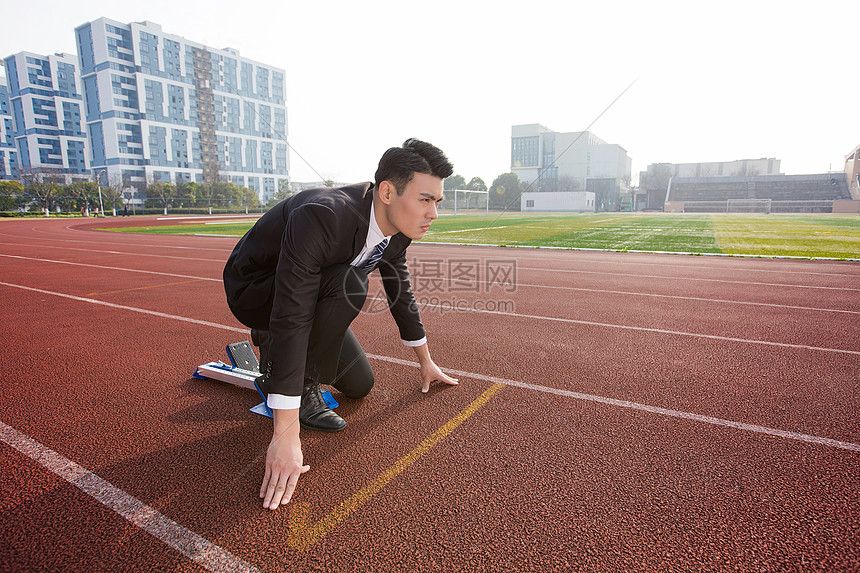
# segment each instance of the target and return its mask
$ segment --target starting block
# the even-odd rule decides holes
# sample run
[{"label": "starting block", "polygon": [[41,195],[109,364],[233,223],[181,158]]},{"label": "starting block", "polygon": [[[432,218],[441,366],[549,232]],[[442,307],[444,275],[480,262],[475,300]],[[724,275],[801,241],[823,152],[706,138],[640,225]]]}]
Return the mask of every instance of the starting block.
[{"label": "starting block", "polygon": [[[261,391],[256,380],[261,376],[259,364],[250,342],[244,341],[227,345],[226,350],[231,365],[218,361],[200,365],[193,374],[194,378],[202,380],[209,379],[217,380],[257,391],[264,401],[253,408],[249,411],[271,418],[273,417],[272,410],[267,406],[265,394]],[[322,393],[327,405],[333,409],[339,405],[329,391],[325,390]]]}]

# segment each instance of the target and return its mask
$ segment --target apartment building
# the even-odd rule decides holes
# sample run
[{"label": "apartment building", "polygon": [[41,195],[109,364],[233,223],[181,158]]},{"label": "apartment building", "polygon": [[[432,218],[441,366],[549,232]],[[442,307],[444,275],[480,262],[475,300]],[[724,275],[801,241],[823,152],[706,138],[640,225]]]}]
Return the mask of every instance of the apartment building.
[{"label": "apartment building", "polygon": [[126,24],[103,18],[81,25],[75,29],[84,95],[92,170],[104,184],[141,187],[153,182],[198,182],[229,181],[256,191],[264,202],[276,192],[279,179],[289,179],[284,70],[241,57],[235,48],[216,49],[163,31],[159,24],[146,21]]},{"label": "apartment building", "polygon": [[9,179],[51,175],[66,183],[76,180],[83,180],[89,177],[89,166],[86,149],[87,140],[83,115],[83,96],[77,71],[77,59],[75,55],[62,53],[43,55],[30,52],[19,52],[4,59],[6,79],[5,86],[0,87],[0,177]]}]

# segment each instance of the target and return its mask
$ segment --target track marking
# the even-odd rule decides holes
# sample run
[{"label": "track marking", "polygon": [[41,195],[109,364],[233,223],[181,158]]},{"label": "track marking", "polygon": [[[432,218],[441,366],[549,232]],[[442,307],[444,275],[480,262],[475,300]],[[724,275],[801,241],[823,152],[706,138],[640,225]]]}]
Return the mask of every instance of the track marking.
[{"label": "track marking", "polygon": [[386,486],[389,482],[402,473],[412,464],[454,431],[458,426],[484,405],[506,385],[501,383],[494,383],[491,387],[414,449],[399,460],[356,493],[342,502],[332,511],[314,524],[310,516],[309,504],[296,502],[291,508],[288,541],[289,546],[300,551],[306,551],[333,530],[351,514],[362,506]]},{"label": "track marking", "polygon": [[[557,285],[549,285],[517,282],[514,286],[518,288],[522,287],[583,292],[589,292],[630,296],[638,296],[718,303],[747,305],[815,311],[855,314],[860,314],[860,311],[837,309],[808,307],[748,301],[738,301],[697,297],[628,291],[619,291]],[[439,280],[451,283],[458,280],[454,278],[446,277],[427,276],[425,280]],[[477,280],[469,283],[473,284],[494,286],[499,284],[498,282]],[[417,281],[424,277],[416,273],[412,275]]]},{"label": "track marking", "polygon": [[[670,330],[595,322],[564,318],[495,311],[468,309],[460,309],[465,312],[475,312],[505,316],[543,320],[608,328],[701,338],[715,340],[806,350],[827,352],[860,356],[860,351],[812,346],[759,340],[738,338]],[[247,333],[249,329],[232,327],[206,321],[124,305],[117,304],[104,301],[20,285],[0,281],[0,285],[61,297],[82,302],[86,302],[119,309],[126,310],[207,326],[231,330],[236,332]],[[420,304],[420,306],[431,308],[444,308],[440,305]],[[376,297],[369,297],[368,300],[383,300]]]},{"label": "track marking", "polygon": [[226,573],[235,572],[258,573],[258,569],[169,518],[85,468],[0,421],[0,440],[76,487],[132,524],[148,533],[209,571]]},{"label": "track marking", "polygon": [[145,286],[131,288],[112,291],[88,293],[86,296],[97,296],[121,293],[167,287],[198,282],[202,282],[204,279],[197,279],[193,280],[189,280],[185,281]]},{"label": "track marking", "polygon": [[[462,376],[515,387],[613,406],[666,416],[690,420],[713,425],[721,426],[824,446],[828,446],[860,453],[860,444],[761,426],[659,407],[623,400],[559,389],[502,378],[445,368],[445,372],[458,376]],[[368,358],[411,367],[420,367],[418,363],[380,355],[367,354]]]},{"label": "track marking", "polygon": [[[609,328],[656,333],[661,334],[692,337],[749,344],[755,344],[786,348],[827,352],[852,355],[860,355],[860,351],[784,343],[751,339],[745,339],[679,331],[605,323],[563,318],[485,310],[461,309],[462,312],[475,312],[505,316],[543,320]],[[171,319],[207,326],[231,330],[236,332],[247,333],[249,329],[232,327],[192,318],[175,315],[83,297],[20,285],[0,281],[0,285],[56,296],[79,301]],[[442,308],[441,305],[420,304],[420,306],[431,308]],[[368,300],[383,300],[376,297],[369,297]]]},{"label": "track marking", "polygon": [[[449,312],[455,311],[460,312],[469,312],[530,319],[576,324],[599,327],[690,337],[748,344],[756,344],[786,348],[828,352],[860,356],[860,351],[786,343],[752,339],[746,339],[681,331],[615,324],[556,317],[479,309],[465,308],[452,308],[446,305],[423,303],[416,303],[420,306],[428,308],[437,308]],[[386,300],[378,297],[368,297],[368,300],[386,302]]]},{"label": "track marking", "polygon": [[[518,267],[519,270],[528,270],[557,273],[573,273],[606,275],[630,277],[679,281],[694,281],[724,283],[745,285],[811,289],[840,290],[858,292],[860,288],[820,286],[812,285],[804,285],[785,283],[774,283],[690,277],[679,277],[630,273],[622,273],[606,271],[594,271],[571,269],[553,269],[526,267]],[[62,249],[102,254],[114,254],[132,257],[149,257],[224,263],[223,259],[196,258],[146,253],[98,250],[76,247],[51,246],[52,249]],[[12,243],[0,243],[8,246],[29,247],[32,245]],[[192,250],[216,250],[190,247],[180,247]],[[147,245],[147,247],[160,248],[167,248],[167,246],[157,245]],[[230,252],[230,248],[217,251]],[[854,276],[852,275],[838,275],[842,276]],[[134,243],[129,246],[136,246]]]},{"label": "track marking", "polygon": [[[617,291],[602,289],[534,284],[526,283],[518,283],[516,287],[538,288],[623,295],[685,300],[715,303],[733,304],[814,311],[853,314],[860,314],[860,311],[826,308],[805,307],[770,303],[705,298],[629,291]],[[222,278],[198,277],[174,273],[118,267],[60,260],[55,260],[4,254],[0,253],[0,257],[4,257],[31,261],[61,264],[109,270],[131,272],[206,281],[223,282]],[[474,281],[478,284],[497,284],[490,281]],[[450,277],[441,280],[454,281]],[[421,275],[415,274],[416,279],[420,279]]]},{"label": "track marking", "polygon": [[[120,255],[131,258],[140,257],[147,257],[171,259],[175,259],[185,261],[198,261],[224,263],[226,259],[218,259],[198,258],[134,252],[127,252],[99,249],[95,250],[90,248],[70,247],[51,245],[49,249],[60,249],[78,251],[97,254],[105,254]],[[32,247],[32,245],[28,245],[9,243],[0,243],[2,245],[22,247]],[[154,245],[153,248],[161,248]],[[13,256],[11,255],[2,255],[5,256]]]},{"label": "track marking", "polygon": [[[699,421],[705,423],[729,427],[822,445],[826,445],[860,452],[860,445],[826,438],[760,426],[691,413],[673,410],[605,397],[563,390],[475,373],[445,368],[446,372],[456,375],[544,392],[647,412]],[[132,311],[164,318],[246,334],[249,330],[216,323],[123,305],[116,304],[3,282],[1,285],[119,309]],[[369,358],[412,367],[419,367],[418,363],[381,355],[367,354]],[[860,352],[763,342],[759,343],[778,346],[800,347],[805,349],[860,354]],[[638,330],[657,330],[655,329],[641,329],[634,327],[622,327]],[[707,338],[721,338],[702,335],[687,334],[691,336],[703,336]],[[741,342],[757,342],[740,339],[736,339]],[[671,334],[684,334],[668,331],[664,332]]]},{"label": "track marking", "polygon": [[610,275],[614,277],[625,277],[655,279],[678,281],[682,280],[689,281],[710,282],[773,287],[815,289],[855,291],[860,291],[860,288],[822,286],[812,285],[803,285],[784,283],[772,283],[749,281],[704,278],[696,277],[679,277],[656,275],[650,275],[631,273],[622,273],[606,271],[596,271],[565,269],[546,269],[526,267],[516,267],[520,270],[532,270],[557,273],[566,273],[589,274]]},{"label": "track marking", "polygon": [[67,261],[36,258],[4,254],[0,253],[0,257],[5,257],[40,262],[44,262],[86,267],[99,269],[121,271],[166,276],[204,281],[223,282],[222,278],[212,278],[170,273],[148,270],[126,268]]},{"label": "track marking", "polygon": [[126,310],[173,320],[221,329],[246,334],[250,331],[246,328],[239,328],[201,320],[135,307],[107,302],[96,299],[82,297],[19,285],[4,282],[0,282],[0,285],[6,286],[43,294],[56,296],[76,301],[89,303],[122,310]]}]

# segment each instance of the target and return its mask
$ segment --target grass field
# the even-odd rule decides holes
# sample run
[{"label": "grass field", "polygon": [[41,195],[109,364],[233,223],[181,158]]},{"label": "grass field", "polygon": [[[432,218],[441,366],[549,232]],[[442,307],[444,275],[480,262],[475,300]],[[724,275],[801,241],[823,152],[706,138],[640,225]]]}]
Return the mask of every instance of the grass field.
[{"label": "grass field", "polygon": [[[650,251],[688,253],[850,259],[860,259],[860,218],[856,215],[805,215],[616,213],[551,214],[491,214],[442,216],[434,224],[421,242],[432,242],[613,250],[618,251]],[[110,229],[115,231],[173,234],[204,234],[241,236],[253,224],[247,220],[235,223],[211,225],[191,224],[137,228]]]}]

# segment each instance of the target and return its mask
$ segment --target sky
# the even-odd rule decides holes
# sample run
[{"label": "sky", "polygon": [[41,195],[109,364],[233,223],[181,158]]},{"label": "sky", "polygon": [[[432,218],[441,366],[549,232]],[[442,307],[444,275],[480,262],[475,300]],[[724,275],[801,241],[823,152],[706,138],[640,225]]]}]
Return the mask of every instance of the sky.
[{"label": "sky", "polygon": [[245,57],[285,70],[291,178],[296,181],[331,179],[342,182],[371,180],[381,153],[413,136],[441,147],[466,181],[479,176],[489,185],[497,175],[510,171],[510,126],[537,122],[558,132],[590,131],[605,141],[622,146],[632,159],[634,179],[650,164],[725,161],[769,157],[779,159],[784,174],[807,174],[843,170],[845,156],[860,144],[860,76],[857,63],[860,34],[860,1],[728,0],[721,2],[603,0],[599,2],[438,0],[411,2],[381,0],[183,1],[50,0],[39,2],[7,2],[2,12],[7,23],[0,37],[0,58],[22,51],[76,53],[74,27],[103,16],[124,23],[147,20],[160,24],[165,32],[216,48],[233,47]]}]

